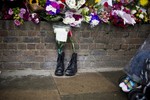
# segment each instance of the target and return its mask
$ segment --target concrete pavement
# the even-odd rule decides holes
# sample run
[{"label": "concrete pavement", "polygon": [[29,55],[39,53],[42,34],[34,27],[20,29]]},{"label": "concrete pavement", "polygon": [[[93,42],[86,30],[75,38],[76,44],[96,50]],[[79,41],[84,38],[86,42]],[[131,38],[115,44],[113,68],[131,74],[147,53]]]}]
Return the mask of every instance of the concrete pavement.
[{"label": "concrete pavement", "polygon": [[123,93],[120,90],[118,86],[118,80],[124,73],[121,71],[112,71],[108,72],[104,72],[80,73],[72,77],[65,77],[67,76],[57,77],[52,74],[50,75],[42,75],[38,76],[36,75],[16,76],[10,76],[4,77],[4,72],[0,77],[0,100],[127,100],[127,96]]}]

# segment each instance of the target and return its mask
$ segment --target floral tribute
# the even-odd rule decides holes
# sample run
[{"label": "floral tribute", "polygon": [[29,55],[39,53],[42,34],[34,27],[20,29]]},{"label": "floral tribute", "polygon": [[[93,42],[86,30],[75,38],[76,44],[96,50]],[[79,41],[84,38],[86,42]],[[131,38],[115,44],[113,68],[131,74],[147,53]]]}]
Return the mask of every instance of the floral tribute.
[{"label": "floral tribute", "polygon": [[[0,19],[5,20],[14,20],[14,24],[19,27],[25,21],[31,21],[35,23],[40,23],[40,21],[62,21],[62,23],[69,25],[73,27],[78,27],[84,22],[88,23],[91,27],[94,27],[104,23],[108,24],[112,24],[116,26],[125,27],[129,25],[134,25],[138,23],[148,23],[150,22],[150,18],[148,16],[147,9],[149,9],[150,8],[150,4],[149,0],[34,0],[37,2],[35,2],[37,6],[34,8],[38,9],[38,7],[40,7],[39,9],[40,10],[31,10],[28,4],[34,3],[33,0],[3,0],[1,4],[0,13]],[[42,9],[40,9],[40,8],[44,8]]]}]

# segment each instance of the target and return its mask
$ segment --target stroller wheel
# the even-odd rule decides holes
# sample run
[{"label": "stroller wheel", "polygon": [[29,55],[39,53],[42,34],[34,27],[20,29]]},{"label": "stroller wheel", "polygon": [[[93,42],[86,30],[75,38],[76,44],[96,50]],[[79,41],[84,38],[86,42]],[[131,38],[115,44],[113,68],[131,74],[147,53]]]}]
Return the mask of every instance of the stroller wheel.
[{"label": "stroller wheel", "polygon": [[150,100],[150,95],[149,97],[150,91],[150,87],[147,87],[145,94],[148,100]]},{"label": "stroller wheel", "polygon": [[140,88],[136,88],[136,89],[131,90],[128,95],[129,100],[131,98],[132,98],[133,95],[138,93],[142,93],[142,90]]},{"label": "stroller wheel", "polygon": [[141,89],[133,89],[133,90],[129,92],[128,96],[129,100],[147,100],[146,96],[144,95]]},{"label": "stroller wheel", "polygon": [[130,99],[129,97],[129,100],[148,100],[144,94],[142,93],[136,93],[132,95]]}]

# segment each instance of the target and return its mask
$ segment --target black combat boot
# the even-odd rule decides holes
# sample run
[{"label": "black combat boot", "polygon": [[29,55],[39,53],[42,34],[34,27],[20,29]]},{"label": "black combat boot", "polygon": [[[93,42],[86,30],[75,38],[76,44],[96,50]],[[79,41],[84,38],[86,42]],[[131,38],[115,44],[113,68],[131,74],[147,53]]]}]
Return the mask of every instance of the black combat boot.
[{"label": "black combat boot", "polygon": [[73,53],[70,61],[66,70],[65,71],[65,75],[68,76],[72,76],[76,74],[77,70],[77,53]]},{"label": "black combat boot", "polygon": [[64,74],[64,52],[60,53],[62,54],[58,54],[57,62],[57,66],[55,71],[55,75],[58,76],[63,76]]}]

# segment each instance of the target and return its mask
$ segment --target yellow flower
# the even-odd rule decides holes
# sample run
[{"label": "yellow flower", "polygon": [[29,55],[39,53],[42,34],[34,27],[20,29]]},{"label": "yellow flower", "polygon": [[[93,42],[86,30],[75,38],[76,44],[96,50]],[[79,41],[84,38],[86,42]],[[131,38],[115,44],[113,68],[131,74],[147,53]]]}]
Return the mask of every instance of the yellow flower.
[{"label": "yellow flower", "polygon": [[97,3],[101,1],[102,0],[95,0],[95,3]]},{"label": "yellow flower", "polygon": [[145,6],[147,5],[149,1],[147,0],[140,0],[140,5]]},{"label": "yellow flower", "polygon": [[140,14],[136,14],[137,18],[139,15]]},{"label": "yellow flower", "polygon": [[[29,0],[29,4],[32,4],[34,0]],[[35,4],[36,2],[38,5],[39,1],[40,0],[35,0]]]},{"label": "yellow flower", "polygon": [[146,17],[144,21],[147,22],[148,22],[148,18]]}]

